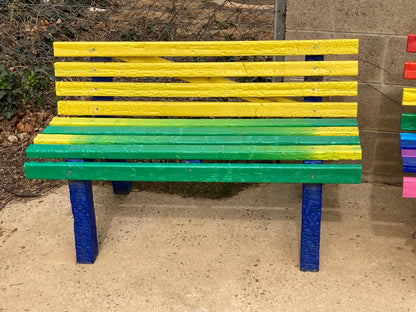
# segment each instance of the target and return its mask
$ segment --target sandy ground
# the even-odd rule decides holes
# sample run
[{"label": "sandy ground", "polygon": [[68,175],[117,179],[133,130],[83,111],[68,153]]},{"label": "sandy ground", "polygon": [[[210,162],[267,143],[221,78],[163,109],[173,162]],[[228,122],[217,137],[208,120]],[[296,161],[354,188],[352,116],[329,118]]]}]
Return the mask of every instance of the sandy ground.
[{"label": "sandy ground", "polygon": [[179,196],[135,191],[127,196],[113,195],[109,186],[94,186],[100,253],[94,265],[76,265],[73,237],[72,220],[67,187],[55,188],[48,196],[25,201],[11,202],[0,212],[0,311],[416,311],[416,239],[411,239],[416,227],[416,199],[401,199],[401,187],[369,184],[355,185],[324,185],[324,202],[321,238],[321,264],[319,273],[307,273],[299,271],[300,220],[301,190],[299,185],[266,184],[251,187],[228,199],[218,200],[183,198]]}]

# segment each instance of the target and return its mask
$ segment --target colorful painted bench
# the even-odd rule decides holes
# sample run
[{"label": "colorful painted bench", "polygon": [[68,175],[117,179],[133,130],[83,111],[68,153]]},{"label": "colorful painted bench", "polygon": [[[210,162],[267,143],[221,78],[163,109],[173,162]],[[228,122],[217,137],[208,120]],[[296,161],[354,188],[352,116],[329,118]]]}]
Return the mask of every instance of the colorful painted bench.
[{"label": "colorful painted bench", "polygon": [[[411,133],[403,132],[401,135],[400,144],[403,163],[403,173],[416,173],[416,133]],[[416,131],[416,113],[402,113],[401,124],[401,131]],[[403,177],[403,197],[416,197],[416,177]],[[416,106],[416,88],[404,88],[403,93],[403,106]],[[406,62],[405,64],[404,79],[416,79],[416,62]],[[416,35],[411,33],[408,38],[407,52],[416,52]]]},{"label": "colorful painted bench", "polygon": [[[129,193],[130,181],[154,181],[303,183],[301,251],[301,270],[318,271],[319,257],[322,183],[361,183],[361,165],[354,161],[362,158],[356,118],[357,70],[358,40],[342,40],[195,42],[55,42],[54,47],[55,56],[66,58],[55,64],[55,75],[61,80],[56,82],[56,94],[63,98],[58,103],[58,113],[63,117],[55,117],[27,150],[27,157],[42,159],[25,163],[26,178],[68,180],[74,220],[77,261],[81,263],[94,263],[98,250],[91,180],[112,180],[115,193]],[[293,56],[299,61],[273,62],[272,56]],[[284,77],[285,82],[273,82],[272,77]],[[331,55],[332,61],[323,61],[323,55]],[[67,58],[80,58],[76,63]],[[192,163],[184,160],[201,160]]]}]

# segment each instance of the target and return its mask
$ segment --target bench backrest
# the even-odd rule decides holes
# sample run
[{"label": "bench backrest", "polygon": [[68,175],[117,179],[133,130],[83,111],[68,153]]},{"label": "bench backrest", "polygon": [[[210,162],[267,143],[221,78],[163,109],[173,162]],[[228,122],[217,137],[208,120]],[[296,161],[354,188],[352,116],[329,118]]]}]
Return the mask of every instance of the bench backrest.
[{"label": "bench backrest", "polygon": [[[163,117],[170,116],[193,117],[249,117],[274,118],[305,117],[356,118],[357,103],[353,100],[342,101],[344,97],[357,96],[357,83],[355,77],[358,72],[358,62],[354,60],[337,59],[333,57],[332,61],[294,61],[276,62],[272,61],[272,56],[289,56],[350,55],[358,53],[358,40],[306,40],[302,41],[161,42],[54,42],[54,52],[57,57],[81,58],[81,61],[67,61],[55,63],[55,75],[64,79],[56,83],[57,96],[68,97],[58,102],[58,111],[61,115],[84,116],[142,116]],[[284,77],[284,82],[272,82],[272,77]],[[61,118],[55,118],[54,125],[59,124]],[[351,126],[357,125],[354,119],[350,119]],[[320,103],[320,97],[324,97],[324,102]],[[74,101],[73,96],[81,97]]]},{"label": "bench backrest", "polygon": [[[416,133],[401,133],[401,141],[400,143],[403,160],[403,171],[407,173],[416,173]],[[401,121],[401,130],[406,131],[416,131],[416,113],[403,113]],[[403,182],[403,197],[416,197],[416,177],[404,177]],[[416,106],[416,88],[404,88],[403,93],[403,106],[407,109],[413,106]],[[404,79],[416,79],[416,62],[406,62],[405,64]],[[408,36],[408,41],[407,52],[416,53],[416,35],[412,34]]]}]

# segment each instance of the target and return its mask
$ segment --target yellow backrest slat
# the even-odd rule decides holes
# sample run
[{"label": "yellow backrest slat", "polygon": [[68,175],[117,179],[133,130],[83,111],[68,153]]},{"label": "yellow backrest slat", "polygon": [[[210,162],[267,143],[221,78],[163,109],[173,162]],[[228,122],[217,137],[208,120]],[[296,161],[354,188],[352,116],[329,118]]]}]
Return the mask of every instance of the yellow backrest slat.
[{"label": "yellow backrest slat", "polygon": [[317,82],[259,83],[152,83],[108,82],[57,82],[56,84],[56,94],[59,96],[109,96],[132,97],[241,97],[293,97],[316,96],[357,96],[357,81]]},{"label": "yellow backrest slat", "polygon": [[148,57],[155,56],[161,57],[172,56],[186,56],[190,57],[205,56],[254,56],[289,55],[319,55],[342,54],[358,54],[358,39],[337,39],[335,40],[329,40],[257,41],[232,41],[170,42],[54,42],[54,55],[57,57],[139,57],[144,56]]},{"label": "yellow backrest slat", "polygon": [[55,76],[60,77],[166,77],[237,77],[286,76],[354,76],[358,74],[358,61],[321,61],[315,62],[311,62],[200,62],[186,63],[182,62],[152,63],[88,62],[59,62],[55,63]]},{"label": "yellow backrest slat", "polygon": [[228,102],[146,102],[142,101],[138,102],[124,101],[58,101],[58,113],[61,115],[79,115],[92,116],[96,115],[105,116],[160,116],[205,117],[297,117],[356,117],[357,113],[357,103],[351,102],[315,102],[295,103],[291,102],[283,103]]}]

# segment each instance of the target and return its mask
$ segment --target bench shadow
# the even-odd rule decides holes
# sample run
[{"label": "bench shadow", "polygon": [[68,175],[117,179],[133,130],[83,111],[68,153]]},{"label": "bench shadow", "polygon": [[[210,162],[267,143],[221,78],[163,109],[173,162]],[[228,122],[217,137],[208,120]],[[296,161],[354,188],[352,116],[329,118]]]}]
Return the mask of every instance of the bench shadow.
[{"label": "bench shadow", "polygon": [[[217,199],[195,198],[185,198],[178,195],[153,193],[134,190],[128,195],[114,195],[109,187],[105,187],[105,192],[95,197],[98,233],[100,245],[104,242],[111,227],[111,223],[113,219],[120,216],[137,220],[138,227],[141,220],[145,218],[198,219],[224,220],[279,221],[294,221],[298,223],[300,232],[302,201],[302,188],[300,184],[264,184],[262,185],[252,185],[242,190],[237,194],[229,198]],[[323,199],[322,222],[341,222],[341,217],[338,196],[339,191],[336,185],[324,186]]]}]

